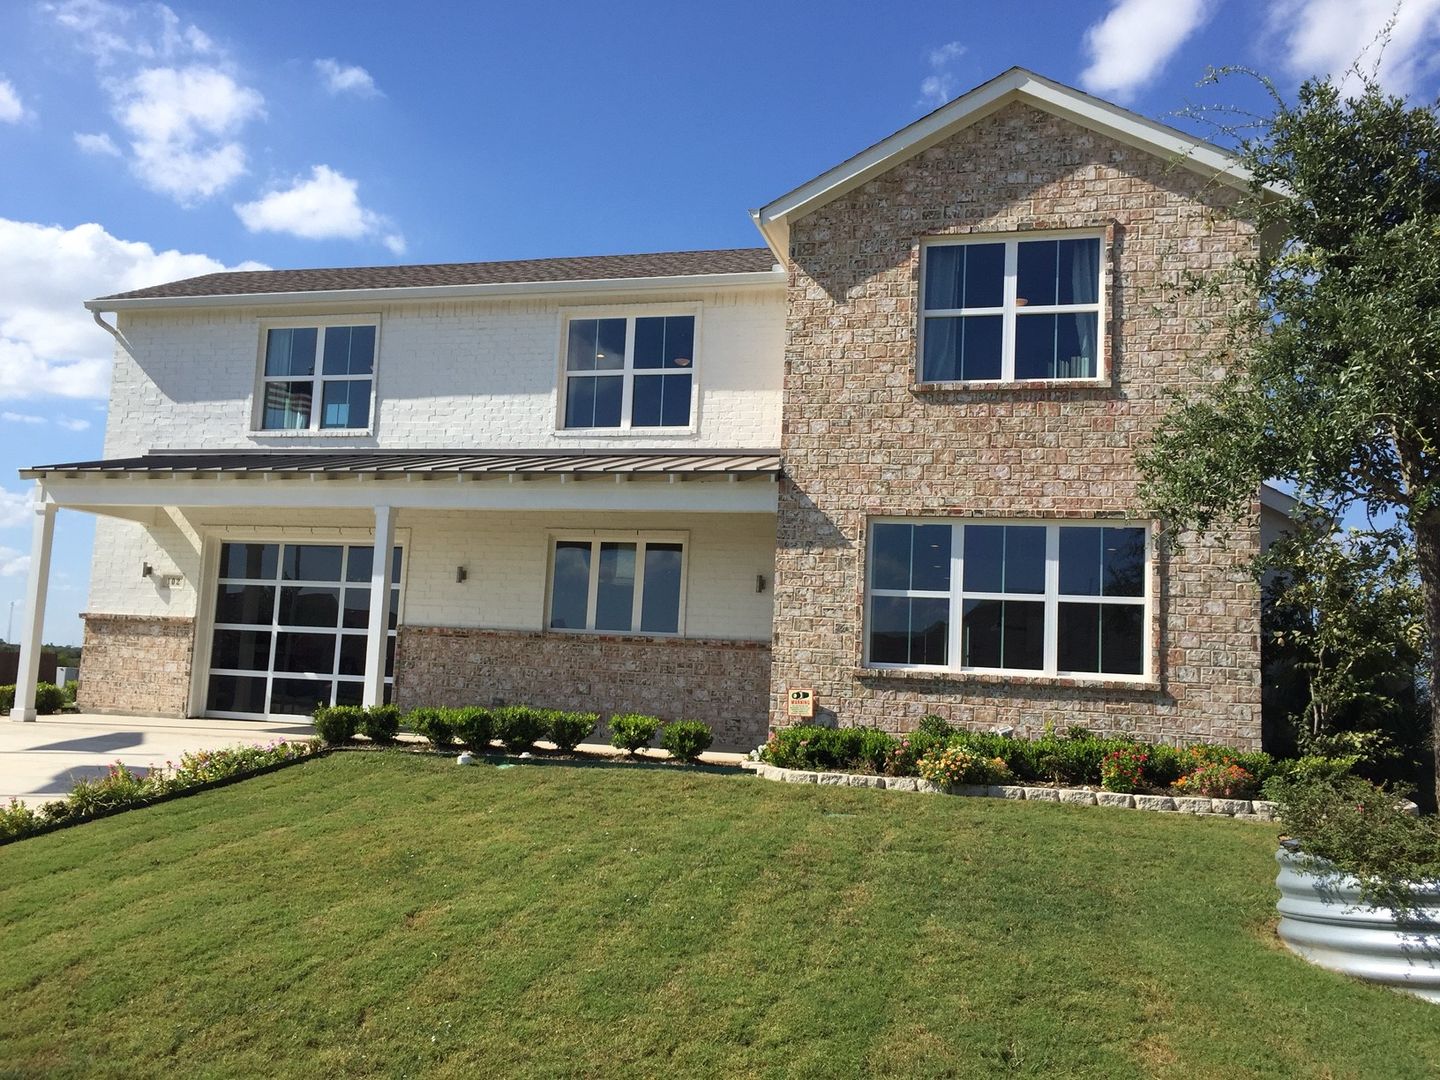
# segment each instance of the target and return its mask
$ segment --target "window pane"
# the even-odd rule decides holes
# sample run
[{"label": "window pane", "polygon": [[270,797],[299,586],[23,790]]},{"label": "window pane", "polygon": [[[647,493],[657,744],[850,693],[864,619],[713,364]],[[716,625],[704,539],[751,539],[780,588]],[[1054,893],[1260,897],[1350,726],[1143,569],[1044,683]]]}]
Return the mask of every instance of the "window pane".
[{"label": "window pane", "polygon": [[1037,670],[1043,668],[1044,646],[1044,602],[1023,601],[967,600],[964,605],[962,628],[962,666],[1014,669]]},{"label": "window pane", "polygon": [[256,671],[268,670],[270,659],[271,633],[267,630],[232,630],[218,629],[214,634],[210,664],[211,668]]},{"label": "window pane", "polygon": [[632,405],[632,425],[636,427],[659,426],[686,426],[689,422],[691,387],[691,376],[686,373],[673,375],[638,375],[634,378]]},{"label": "window pane", "polygon": [[875,546],[871,588],[925,591],[949,591],[950,585],[951,526],[945,525],[876,524],[873,529],[872,542]]},{"label": "window pane", "polygon": [[1060,593],[1066,595],[1144,596],[1145,588],[1145,530],[1139,527],[1119,528],[1106,527],[1096,528],[1066,527],[1060,529]]},{"label": "window pane", "polygon": [[690,408],[692,392],[692,376],[688,373],[680,375],[671,375],[663,378],[663,390],[661,416],[661,426],[680,427],[689,425],[690,419]]},{"label": "window pane", "polygon": [[624,367],[626,319],[573,319],[569,325],[567,348],[567,369],[573,371],[616,370]]},{"label": "window pane", "polygon": [[964,308],[1002,307],[1004,291],[1004,263],[1005,245],[1001,243],[988,244],[970,244],[962,245],[965,252]]},{"label": "window pane", "polygon": [[215,618],[216,623],[246,624],[268,624],[272,623],[275,589],[269,586],[221,584],[218,588]]},{"label": "window pane", "polygon": [[942,666],[947,662],[948,632],[948,600],[938,598],[874,597],[871,604],[870,659],[871,663]]},{"label": "window pane", "polygon": [[[370,583],[373,564],[373,547],[364,547],[356,546],[348,548],[348,555],[345,580],[349,582]],[[392,552],[391,582],[399,581],[402,559],[402,549],[396,546]]]},{"label": "window pane", "polygon": [[337,582],[341,580],[342,547],[337,545],[285,545],[284,552],[282,578],[287,581],[306,580]]},{"label": "window pane", "polygon": [[207,711],[264,714],[265,708],[266,679],[224,675],[211,675],[207,699]]},{"label": "window pane", "polygon": [[333,634],[309,634],[280,632],[276,640],[274,667],[276,671],[303,673],[333,673],[337,640]]},{"label": "window pane", "polygon": [[224,543],[221,550],[219,576],[223,578],[236,578],[274,580],[278,564],[279,546],[275,544]]},{"label": "window pane", "polygon": [[[1057,663],[1060,671],[1075,672],[1100,672],[1100,623],[1102,604],[1062,603],[1059,606],[1057,636]],[[1093,532],[1099,530],[1083,530]]]},{"label": "window pane", "polygon": [[926,382],[991,379],[1000,379],[1002,370],[1003,318],[998,315],[928,318],[925,325],[924,359],[922,377]]},{"label": "window pane", "polygon": [[961,308],[963,300],[964,263],[964,245],[936,245],[926,248],[926,260],[924,269],[925,285],[924,307],[928,310],[944,310]]},{"label": "window pane", "polygon": [[591,543],[560,541],[555,546],[550,627],[561,629],[583,629],[587,626],[586,617],[590,572]]},{"label": "window pane", "polygon": [[632,628],[636,561],[636,544],[604,542],[600,546],[595,625],[596,630],[628,631]]},{"label": "window pane", "polygon": [[681,369],[690,367],[693,361],[694,341],[694,321],[693,316],[637,317],[635,334],[634,368],[656,368]]},{"label": "window pane", "polygon": [[567,380],[566,428],[603,427],[618,427],[620,423],[623,386],[623,378],[619,376],[573,377]]},{"label": "window pane", "polygon": [[362,429],[368,427],[371,384],[370,380],[347,380],[323,383],[322,411],[320,426],[324,428],[347,428]]},{"label": "window pane", "polygon": [[1101,616],[1101,671],[1113,674],[1142,674],[1144,669],[1144,606],[1140,604],[1104,604]]},{"label": "window pane", "polygon": [[567,369],[573,371],[589,371],[595,369],[596,338],[599,320],[587,319],[574,319],[569,323],[568,332],[567,357]]},{"label": "window pane", "polygon": [[309,427],[311,406],[313,394],[313,384],[309,380],[301,382],[265,382],[263,388],[262,430],[274,430],[305,429]]},{"label": "window pane", "polygon": [[1103,529],[1103,557],[1104,595],[1140,597],[1145,594],[1145,530],[1141,528],[1107,528]]},{"label": "window pane", "polygon": [[369,609],[371,592],[369,588],[360,588],[350,587],[345,589],[343,602],[342,623],[343,627],[363,629],[368,627]]},{"label": "window pane", "polygon": [[367,645],[366,635],[342,635],[340,645],[338,674],[364,676]]},{"label": "window pane", "polygon": [[1092,312],[1067,315],[1021,314],[1016,318],[1015,375],[1016,379],[1093,378],[1097,370],[1098,344],[1098,315]]},{"label": "window pane", "polygon": [[373,370],[375,339],[375,326],[332,326],[325,329],[324,351],[322,369],[324,375],[352,375],[371,374]]},{"label": "window pane", "polygon": [[1057,241],[1053,240],[1019,242],[1017,253],[1017,306],[1034,305],[1056,305]]},{"label": "window pane", "polygon": [[1060,527],[1059,532],[1059,592],[1063,595],[1085,596],[1101,594],[1102,570],[1102,529],[1091,527]]},{"label": "window pane", "polygon": [[281,588],[278,623],[287,626],[313,626],[334,627],[338,625],[340,589],[311,586],[292,587]]},{"label": "window pane", "polygon": [[655,633],[674,633],[678,631],[681,577],[682,546],[678,544],[647,544],[645,551],[645,564],[640,631]]},{"label": "window pane", "polygon": [[317,705],[329,704],[333,685],[330,680],[312,680],[275,678],[271,693],[271,712],[276,714],[303,715],[311,713]]},{"label": "window pane", "polygon": [[979,592],[1043,593],[1045,570],[1045,526],[1003,526],[965,525],[964,552],[964,590]]},{"label": "window pane", "polygon": [[1059,240],[1057,247],[1057,304],[1097,303],[1099,293],[1100,241],[1098,237]]},{"label": "window pane", "polygon": [[363,682],[337,680],[335,684],[335,705],[360,705],[363,700]]},{"label": "window pane", "polygon": [[317,329],[313,327],[270,329],[267,333],[267,340],[264,373],[266,377],[300,376],[313,376],[317,338]]}]

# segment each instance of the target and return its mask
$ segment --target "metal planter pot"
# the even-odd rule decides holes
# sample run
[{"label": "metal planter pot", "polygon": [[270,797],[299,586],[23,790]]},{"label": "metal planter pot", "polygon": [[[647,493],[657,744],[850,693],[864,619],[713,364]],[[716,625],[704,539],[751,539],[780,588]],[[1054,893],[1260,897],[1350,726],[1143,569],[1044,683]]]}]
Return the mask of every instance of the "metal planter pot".
[{"label": "metal planter pot", "polygon": [[1419,889],[1422,917],[1401,928],[1390,909],[1367,907],[1360,902],[1358,884],[1352,877],[1320,877],[1305,868],[1306,859],[1283,848],[1277,852],[1280,925],[1277,930],[1282,941],[1293,952],[1322,967],[1403,990],[1430,1001],[1440,1003],[1440,882],[1427,882]]}]

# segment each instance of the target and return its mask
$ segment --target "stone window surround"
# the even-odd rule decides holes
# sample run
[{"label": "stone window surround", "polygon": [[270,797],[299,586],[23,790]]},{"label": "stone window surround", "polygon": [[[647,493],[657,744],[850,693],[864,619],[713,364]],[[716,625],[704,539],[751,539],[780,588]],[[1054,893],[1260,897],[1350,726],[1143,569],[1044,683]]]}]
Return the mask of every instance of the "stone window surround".
[{"label": "stone window surround", "polygon": [[[654,438],[694,436],[698,433],[700,422],[703,308],[700,302],[661,302],[580,306],[563,308],[558,312],[557,355],[554,435],[561,437],[633,437]],[[688,371],[691,376],[691,399],[688,426],[631,427],[632,388],[636,370],[633,366],[634,322],[639,317],[689,316],[693,317],[694,351]],[[624,318],[628,321],[625,366],[614,373],[624,377],[620,425],[616,427],[567,427],[565,423],[568,380],[567,358],[570,322],[576,319]]]},{"label": "stone window surround", "polygon": [[[587,530],[547,529],[546,579],[544,593],[544,609],[540,620],[541,633],[563,636],[599,636],[662,640],[682,639],[686,637],[687,596],[690,565],[690,535],[688,530]],[[557,543],[563,541],[597,543],[610,542],[636,545],[636,585],[632,599],[632,624],[637,627],[629,631],[592,628],[557,628],[551,626]],[[672,633],[641,630],[636,623],[643,595],[643,547],[649,543],[681,546],[679,601],[676,632]],[[599,572],[598,561],[592,549],[589,592],[587,600],[587,623],[594,621],[596,610],[596,590]]]},{"label": "stone window surround", "polygon": [[[1119,341],[1117,245],[1122,238],[1123,228],[1115,218],[1084,218],[1068,220],[1045,219],[992,222],[948,227],[917,235],[910,249],[909,294],[914,315],[911,393],[926,395],[965,395],[971,392],[1044,390],[1057,392],[1114,388],[1115,348]],[[963,238],[977,243],[990,236],[998,241],[1023,240],[1025,234],[1061,236],[1067,234],[1073,236],[1099,233],[1101,240],[1100,294],[1101,298],[1100,347],[1096,378],[1076,379],[975,380],[932,382],[922,381],[922,333],[924,317],[923,270],[925,247],[938,241]]]},{"label": "stone window surround", "polygon": [[[255,368],[254,400],[250,415],[250,429],[247,436],[263,438],[337,437],[350,438],[374,435],[379,401],[378,384],[383,330],[381,314],[375,312],[325,315],[293,316],[262,316],[257,318],[257,356]],[[324,334],[318,336],[313,380],[316,391],[312,399],[311,422],[305,429],[263,428],[265,386],[268,381],[286,381],[279,378],[267,379],[265,373],[268,333],[270,329],[315,328],[322,331],[331,326],[373,326],[375,330],[374,354],[370,376],[370,403],[367,424],[364,428],[321,428],[318,421],[323,404],[323,387],[325,380],[322,374]],[[338,377],[333,381],[347,381]]]},{"label": "stone window surround", "polygon": [[1148,694],[1163,691],[1164,588],[1161,526],[1150,521],[1146,623],[1150,643],[1144,676],[1117,676],[1100,673],[1057,674],[928,667],[895,667],[873,666],[868,663],[868,579],[870,526],[877,521],[919,521],[958,524],[1062,524],[1066,522],[1147,523],[1140,519],[1125,519],[1113,511],[1047,510],[1031,513],[1009,510],[1002,514],[980,509],[923,507],[910,509],[864,507],[864,528],[855,544],[857,574],[851,592],[852,624],[856,629],[849,673],[855,680],[924,684],[977,684],[1075,688],[1107,693],[1122,692]]}]

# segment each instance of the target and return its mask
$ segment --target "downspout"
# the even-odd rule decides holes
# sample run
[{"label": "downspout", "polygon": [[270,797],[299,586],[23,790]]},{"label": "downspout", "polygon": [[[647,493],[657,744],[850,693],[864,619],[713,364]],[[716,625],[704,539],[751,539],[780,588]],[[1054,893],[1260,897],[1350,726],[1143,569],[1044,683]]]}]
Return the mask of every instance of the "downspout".
[{"label": "downspout", "polygon": [[130,352],[128,343],[120,332],[117,326],[112,326],[103,319],[102,314],[99,310],[92,310],[92,317],[94,322],[114,338],[121,347]]}]

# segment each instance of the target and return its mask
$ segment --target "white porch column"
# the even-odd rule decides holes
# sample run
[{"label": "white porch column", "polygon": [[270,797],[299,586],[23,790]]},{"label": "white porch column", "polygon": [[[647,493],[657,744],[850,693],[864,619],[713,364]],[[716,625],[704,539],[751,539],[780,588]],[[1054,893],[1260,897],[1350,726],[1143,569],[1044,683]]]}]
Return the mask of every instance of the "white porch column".
[{"label": "white porch column", "polygon": [[384,703],[385,670],[391,607],[391,587],[392,555],[395,536],[395,514],[392,506],[375,506],[374,555],[372,566],[369,620],[367,634],[366,664],[362,703],[366,708]]},{"label": "white porch column", "polygon": [[21,629],[20,648],[14,704],[10,715],[13,721],[36,721],[35,699],[38,677],[55,517],[57,505],[46,500],[43,485],[36,483],[33,505],[32,546],[27,586],[25,614]]}]

